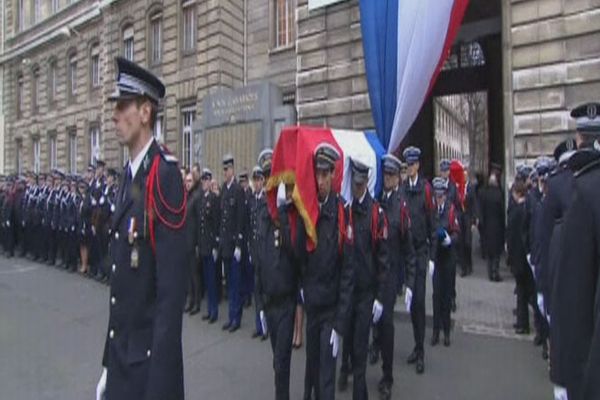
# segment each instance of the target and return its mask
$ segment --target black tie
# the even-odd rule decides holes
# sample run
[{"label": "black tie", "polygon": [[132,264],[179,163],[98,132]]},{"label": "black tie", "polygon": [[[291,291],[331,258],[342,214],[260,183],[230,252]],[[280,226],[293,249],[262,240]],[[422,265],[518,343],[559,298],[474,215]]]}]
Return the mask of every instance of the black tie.
[{"label": "black tie", "polygon": [[123,184],[123,188],[122,197],[121,201],[124,203],[127,198],[129,194],[128,194],[132,179],[131,170],[130,166],[128,165],[127,164],[125,178]]}]

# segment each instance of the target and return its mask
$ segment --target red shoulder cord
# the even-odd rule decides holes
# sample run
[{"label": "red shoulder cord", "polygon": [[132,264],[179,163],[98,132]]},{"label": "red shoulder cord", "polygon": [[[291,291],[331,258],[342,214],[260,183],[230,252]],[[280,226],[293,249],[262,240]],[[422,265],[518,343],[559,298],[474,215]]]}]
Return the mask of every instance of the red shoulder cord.
[{"label": "red shoulder cord", "polygon": [[372,207],[371,231],[372,235],[372,247],[374,248],[378,241],[387,239],[388,231],[388,223],[387,218],[383,215],[383,228],[379,230],[379,223],[380,207],[378,202],[374,201]]},{"label": "red shoulder cord", "polygon": [[[185,189],[183,191],[184,194],[182,203],[179,208],[172,207],[164,198],[160,185],[159,172],[160,156],[158,153],[154,158],[147,180],[145,197],[146,209],[147,215],[149,219],[149,230],[152,249],[156,255],[155,217],[168,228],[174,230],[178,230],[182,228],[185,222],[187,209],[186,207],[187,201],[187,193]],[[177,216],[181,215],[181,221],[174,223],[170,222],[160,211],[157,205],[157,200],[155,197],[155,187],[158,194],[158,199],[161,205],[169,212]]]},{"label": "red shoulder cord", "polygon": [[426,198],[425,199],[427,210],[427,211],[431,212],[434,208],[432,198],[431,192],[431,188],[428,182],[425,182],[425,194]]},{"label": "red shoulder cord", "polygon": [[[338,198],[338,226],[339,232],[338,245],[338,249],[341,256],[343,249],[343,244],[347,237],[344,207]],[[350,209],[349,213],[350,223],[351,228],[352,226],[352,214]],[[351,240],[353,238],[348,238]]]}]

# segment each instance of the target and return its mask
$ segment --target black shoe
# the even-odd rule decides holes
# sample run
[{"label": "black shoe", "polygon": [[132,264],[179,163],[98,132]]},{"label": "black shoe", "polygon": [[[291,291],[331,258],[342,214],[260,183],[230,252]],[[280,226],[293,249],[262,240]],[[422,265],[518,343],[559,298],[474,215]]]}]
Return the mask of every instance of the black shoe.
[{"label": "black shoe", "polygon": [[445,347],[449,347],[451,343],[450,341],[450,337],[449,334],[445,334],[444,337],[444,341],[443,343]]},{"label": "black shoe", "polygon": [[424,372],[424,359],[422,355],[419,355],[416,362],[416,373],[419,374],[423,374]]},{"label": "black shoe", "polygon": [[234,324],[236,325],[232,325],[229,329],[229,332],[232,333],[236,331],[240,328],[240,324]]},{"label": "black shoe", "polygon": [[227,323],[222,326],[222,330],[225,331],[229,330],[232,326],[232,324],[233,323],[229,322]]},{"label": "black shoe", "polygon": [[432,347],[435,347],[438,343],[439,345],[439,333],[440,332],[434,331],[432,336],[431,341],[430,343]]},{"label": "black shoe", "polygon": [[536,347],[540,346],[545,342],[539,334],[536,334],[536,335],[533,342],[534,346],[536,346]]},{"label": "black shoe", "polygon": [[544,342],[542,346],[542,357],[544,360],[548,360],[549,356],[548,347],[547,342]]},{"label": "black shoe", "polygon": [[210,319],[210,315],[206,314],[207,315],[203,315],[202,318],[203,321],[206,321]]},{"label": "black shoe", "polygon": [[348,384],[348,374],[345,372],[341,371],[338,380],[338,390],[341,392],[343,392],[347,390]]},{"label": "black shoe", "polygon": [[519,327],[515,329],[515,333],[518,335],[529,335],[530,333],[530,329],[528,328],[523,327]]},{"label": "black shoe", "polygon": [[452,313],[456,313],[457,308],[456,299],[452,299],[451,307],[451,311]]},{"label": "black shoe", "polygon": [[260,333],[255,331],[252,335],[251,338],[254,339],[258,338],[259,336],[263,336]]},{"label": "black shoe", "polygon": [[190,310],[189,315],[192,316],[196,314],[200,311],[200,308],[197,306],[195,306]]},{"label": "black shoe", "polygon": [[186,305],[184,309],[184,312],[188,313],[189,312],[190,312],[192,308],[192,305],[193,304],[190,303],[186,304]]},{"label": "black shoe", "polygon": [[369,362],[371,365],[375,365],[378,362],[379,358],[379,350],[377,346],[373,344],[371,344],[369,351]]},{"label": "black shoe", "polygon": [[267,340],[268,338],[268,333],[266,334],[261,336],[261,341],[263,341],[263,342]]},{"label": "black shoe", "polygon": [[419,358],[418,352],[415,349],[409,356],[406,361],[408,364],[412,364],[416,363],[418,358]]},{"label": "black shoe", "polygon": [[217,320],[217,318],[215,317],[211,318],[208,321],[209,324],[214,324]]}]

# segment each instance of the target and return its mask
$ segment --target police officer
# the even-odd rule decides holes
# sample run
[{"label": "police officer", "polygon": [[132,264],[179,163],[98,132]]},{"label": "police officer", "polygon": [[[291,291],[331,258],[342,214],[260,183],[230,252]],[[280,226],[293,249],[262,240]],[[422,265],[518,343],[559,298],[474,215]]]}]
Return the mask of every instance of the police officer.
[{"label": "police officer", "polygon": [[[600,141],[600,103],[588,103],[575,108],[570,114],[577,122],[576,138],[578,151],[570,157],[569,166],[573,172],[574,178],[571,188],[571,203],[567,210],[561,230],[561,254],[554,281],[551,322],[553,332],[551,376],[556,385],[555,392],[567,396],[569,400],[590,399],[600,398],[600,389],[597,378],[600,374],[600,339],[598,299],[600,298],[598,282],[600,267],[597,250],[600,246],[598,229],[600,225],[598,204],[600,175]],[[556,328],[560,329],[560,334],[555,336]]]},{"label": "police officer", "polygon": [[197,244],[202,265],[203,276],[203,280],[205,284],[207,297],[207,312],[202,319],[207,321],[211,324],[217,321],[218,317],[218,290],[216,266],[219,228],[220,219],[219,212],[219,200],[216,195],[210,188],[213,175],[210,169],[204,167],[201,177],[201,181],[202,189],[198,207],[196,207],[198,225]]},{"label": "police officer", "polygon": [[222,186],[221,193],[221,218],[219,240],[220,253],[226,273],[229,307],[228,322],[223,325],[222,329],[234,332],[240,328],[242,314],[241,291],[242,248],[244,244],[244,238],[243,234],[244,222],[245,198],[243,190],[236,180],[234,168],[234,157],[228,153],[223,159],[223,165],[225,181]]},{"label": "police officer", "polygon": [[349,329],[344,341],[342,364],[342,371],[348,371],[349,356],[352,360],[353,388],[353,399],[368,399],[368,394],[365,375],[371,322],[378,323],[384,310],[383,300],[385,296],[389,270],[388,247],[388,224],[384,213],[380,206],[371,196],[367,187],[370,168],[357,160],[351,159],[352,187],[352,204],[349,211],[349,239],[353,241],[352,262],[354,273],[354,284]]},{"label": "police officer", "polygon": [[66,230],[65,234],[66,240],[66,268],[69,272],[73,272],[77,271],[78,259],[77,220],[78,210],[77,176],[72,176],[69,185],[69,192],[67,196],[67,204],[65,220],[66,220]]},{"label": "police officer", "polygon": [[[292,200],[294,185],[286,185],[286,203],[278,208],[276,217],[272,219],[267,207],[264,190],[256,194],[255,217],[252,232],[253,237],[251,251],[255,267],[256,281],[255,294],[262,334],[269,332],[273,357],[273,364],[275,379],[275,400],[290,399],[289,386],[294,320],[300,273],[301,257],[306,246],[302,220]],[[267,153],[263,152],[259,158],[259,162],[268,169]],[[254,168],[253,175],[258,174],[258,169]]]},{"label": "police officer", "polygon": [[[242,271],[240,284],[241,296],[241,304],[245,307],[249,307],[251,304],[252,295],[254,292],[254,267],[249,252],[250,241],[249,234],[251,219],[251,215],[252,211],[250,202],[253,196],[253,189],[249,183],[249,173],[245,170],[238,175],[239,182],[244,194],[244,209],[243,216],[242,235],[246,240],[242,249],[241,271]],[[254,184],[254,177],[252,177],[253,181]]]},{"label": "police officer", "polygon": [[106,400],[136,399],[184,399],[182,347],[182,311],[185,300],[187,266],[185,256],[185,194],[176,159],[164,151],[152,137],[159,102],[164,98],[165,90],[163,83],[150,72],[123,58],[118,57],[116,91],[109,97],[114,103],[114,120],[119,143],[128,147],[130,159],[125,168],[117,199],[117,205],[111,229],[111,276],[108,326],[102,364],[104,368],[97,387],[97,400],[105,396]]},{"label": "police officer", "polygon": [[[405,299],[405,304],[409,312],[413,293],[415,270],[415,254],[410,229],[410,221],[408,205],[401,195],[400,190],[400,175],[402,168],[402,162],[392,154],[388,154],[383,157],[384,189],[380,203],[388,222],[388,252],[390,268],[382,301],[383,305],[383,312],[380,322],[373,327],[373,348],[377,353],[381,352],[383,376],[378,386],[380,398],[384,400],[391,399],[391,392],[393,380],[394,340],[395,333],[394,318],[394,309],[397,293],[404,282],[399,281],[399,277],[405,277],[406,288]],[[397,271],[406,268],[406,274]]]},{"label": "police officer", "polygon": [[186,217],[187,242],[186,247],[189,268],[188,289],[188,297],[184,312],[188,312],[191,317],[200,311],[201,295],[201,270],[197,249],[198,240],[196,236],[198,233],[198,210],[201,194],[196,185],[192,172],[185,174],[184,183],[188,200],[187,206],[188,210]]},{"label": "police officer", "polygon": [[412,291],[411,314],[415,344],[415,348],[406,361],[410,364],[415,364],[416,372],[421,375],[424,371],[424,349],[425,327],[425,288],[429,257],[429,241],[432,230],[432,215],[433,205],[430,184],[419,174],[421,150],[415,147],[409,147],[404,150],[403,155],[408,165],[408,175],[402,186],[401,191],[403,197],[406,201],[410,212],[411,230],[416,257],[415,283]]},{"label": "police officer", "polygon": [[307,318],[306,339],[305,399],[311,399],[314,389],[317,399],[330,400],[335,398],[335,384],[336,362],[340,341],[346,330],[353,291],[353,270],[348,258],[351,251],[347,233],[348,219],[348,210],[344,208],[344,200],[332,187],[336,163],[340,158],[339,150],[327,143],[321,143],[315,148],[314,163],[319,211],[316,227],[317,240],[316,249],[304,256],[302,276],[303,295]]},{"label": "police officer", "polygon": [[81,266],[80,267],[79,272],[84,275],[88,274],[87,253],[87,247],[89,224],[88,220],[89,200],[88,192],[89,190],[89,180],[85,178],[78,178],[78,194],[76,199],[77,205],[77,221],[76,225],[77,229],[77,242],[79,253]]},{"label": "police officer", "polygon": [[444,346],[450,346],[450,318],[454,279],[456,272],[456,247],[458,243],[459,231],[458,211],[456,210],[455,205],[448,196],[449,190],[448,179],[441,177],[433,179],[433,187],[435,194],[435,212],[433,218],[433,225],[430,254],[432,265],[429,272],[432,277],[433,287],[433,298],[434,324],[431,345],[435,347],[439,342],[440,329],[444,334]]}]

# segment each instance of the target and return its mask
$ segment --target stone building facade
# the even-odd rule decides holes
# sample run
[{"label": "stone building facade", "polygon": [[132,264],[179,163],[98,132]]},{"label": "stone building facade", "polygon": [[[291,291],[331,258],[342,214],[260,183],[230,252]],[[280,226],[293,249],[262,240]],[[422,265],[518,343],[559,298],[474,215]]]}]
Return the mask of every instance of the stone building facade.
[{"label": "stone building facade", "polygon": [[[360,130],[373,128],[365,71],[358,0],[338,0],[327,6],[309,9],[318,0],[5,0],[3,38],[4,50],[0,58],[4,88],[2,99],[5,118],[4,163],[6,172],[28,169],[44,170],[54,166],[80,172],[96,156],[106,159],[110,165],[119,166],[128,156],[113,139],[110,104],[104,101],[112,89],[115,72],[112,58],[120,53],[155,71],[167,84],[167,94],[157,126],[157,135],[187,165],[197,160],[203,117],[203,99],[220,91],[248,87],[267,81],[279,87],[283,104],[293,106],[299,123]],[[556,143],[575,130],[567,111],[577,103],[597,99],[600,85],[600,0],[471,0],[470,11],[483,15],[491,3],[497,4],[497,14],[465,22],[464,36],[497,28],[499,56],[494,59],[502,73],[502,84],[496,84],[497,95],[487,96],[500,106],[501,136],[490,133],[490,141],[500,148],[506,171],[514,170],[515,163],[550,152]],[[435,124],[432,101],[425,105],[415,130]],[[412,144],[421,145],[426,152],[435,153],[433,140],[408,135]]]}]

